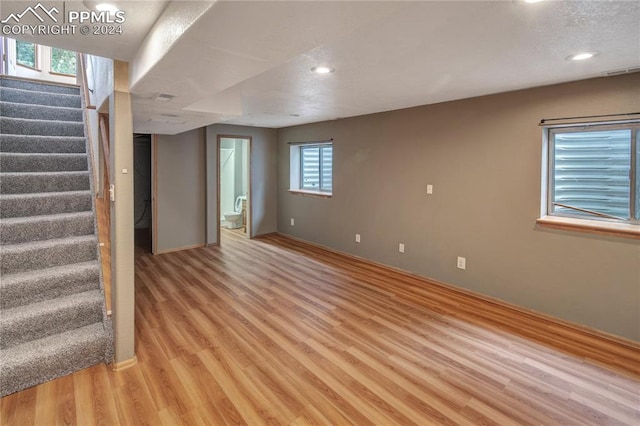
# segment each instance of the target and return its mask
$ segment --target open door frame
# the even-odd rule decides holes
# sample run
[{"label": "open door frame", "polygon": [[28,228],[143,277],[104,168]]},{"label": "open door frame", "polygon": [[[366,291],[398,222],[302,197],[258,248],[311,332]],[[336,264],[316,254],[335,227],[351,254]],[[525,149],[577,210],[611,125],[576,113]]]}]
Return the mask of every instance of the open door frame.
[{"label": "open door frame", "polygon": [[247,236],[249,239],[253,238],[253,230],[251,225],[253,216],[252,211],[252,181],[251,177],[252,154],[252,137],[244,135],[236,135],[218,134],[216,143],[217,171],[217,185],[216,216],[218,243],[220,246],[221,242],[221,207],[220,203],[221,183],[221,158],[220,154],[221,144],[221,139],[239,139],[246,140],[248,144],[247,149],[248,153],[247,176],[247,231]]},{"label": "open door frame", "polygon": [[154,255],[158,254],[157,239],[158,230],[157,221],[157,189],[158,184],[157,179],[157,135],[152,133],[151,138],[151,196],[152,218],[151,222],[152,254]]}]

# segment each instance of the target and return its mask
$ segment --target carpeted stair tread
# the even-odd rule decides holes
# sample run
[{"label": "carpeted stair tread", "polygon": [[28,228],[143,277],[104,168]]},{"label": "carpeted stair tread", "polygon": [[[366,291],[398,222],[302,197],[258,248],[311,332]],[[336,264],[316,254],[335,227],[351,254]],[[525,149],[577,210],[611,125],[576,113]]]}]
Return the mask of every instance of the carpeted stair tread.
[{"label": "carpeted stair tread", "polygon": [[57,107],[29,104],[0,101],[0,115],[13,118],[38,119],[45,117],[49,120],[54,120],[74,122],[81,122],[83,118],[81,108]]},{"label": "carpeted stair tread", "polygon": [[79,95],[73,94],[64,94],[44,92],[5,87],[0,87],[0,99],[6,102],[30,104],[37,105],[81,108],[81,99]]},{"label": "carpeted stair tread", "polygon": [[0,117],[0,132],[4,134],[35,135],[62,136],[69,136],[80,137],[84,136],[84,123],[75,121],[64,121],[20,118],[4,117]]},{"label": "carpeted stair tread", "polygon": [[110,335],[101,322],[90,325],[9,348],[0,351],[0,357],[2,364],[0,371],[0,396],[4,396],[37,384],[104,362],[108,355],[110,340]]},{"label": "carpeted stair tread", "polygon": [[97,251],[98,243],[96,235],[86,235],[16,244],[0,245],[0,273],[5,274],[24,272],[39,269],[93,260],[97,259]]},{"label": "carpeted stair tread", "polygon": [[0,245],[17,244],[34,241],[64,238],[68,236],[77,236],[94,234],[95,230],[94,217],[92,211],[67,213],[51,215],[31,216],[3,219],[0,223]]},{"label": "carpeted stair tread", "polygon": [[0,347],[0,397],[99,363],[111,362],[113,354],[113,333],[111,321],[107,315],[102,284],[102,269],[96,232],[91,169],[79,88],[21,79],[0,77]]},{"label": "carpeted stair tread", "polygon": [[56,136],[30,135],[10,135],[0,134],[0,152],[11,153],[86,153],[86,139],[82,137]]},{"label": "carpeted stair tread", "polygon": [[49,82],[31,81],[22,79],[2,77],[0,80],[0,86],[9,88],[13,88],[39,92],[59,93],[62,94],[79,95],[80,91],[80,87],[78,86],[62,84],[58,84]]},{"label": "carpeted stair tread", "polygon": [[100,264],[96,260],[78,263],[14,274],[4,275],[0,281],[0,309],[7,309],[51,299],[55,299],[76,293],[100,289]]},{"label": "carpeted stair tread", "polygon": [[20,194],[31,193],[90,190],[89,171],[75,171],[73,172],[44,172],[0,173],[0,193],[5,194]]},{"label": "carpeted stair tread", "polygon": [[84,191],[73,191],[18,194],[0,194],[0,218],[7,218],[29,216],[36,216],[50,214],[67,213],[85,211],[91,211],[92,207],[92,194],[90,190]]},{"label": "carpeted stair tread", "polygon": [[72,294],[59,298],[3,310],[0,319],[0,347],[3,349],[56,334],[102,321],[102,295],[100,290],[90,290],[85,292]]},{"label": "carpeted stair tread", "polygon": [[0,172],[44,172],[67,171],[88,171],[87,155],[84,153],[8,153],[0,152]]}]

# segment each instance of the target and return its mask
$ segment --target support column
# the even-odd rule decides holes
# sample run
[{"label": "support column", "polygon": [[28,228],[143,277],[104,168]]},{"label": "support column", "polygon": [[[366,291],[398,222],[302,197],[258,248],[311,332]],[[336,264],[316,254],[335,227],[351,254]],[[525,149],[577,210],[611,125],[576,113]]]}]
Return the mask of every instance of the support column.
[{"label": "support column", "polygon": [[134,316],[135,308],[134,249],[134,180],[132,111],[128,80],[128,63],[114,60],[114,90],[110,97],[109,125],[110,129],[110,176],[115,189],[115,201],[111,201],[111,265],[113,322],[115,343],[114,354],[115,370],[135,364],[135,354]]}]

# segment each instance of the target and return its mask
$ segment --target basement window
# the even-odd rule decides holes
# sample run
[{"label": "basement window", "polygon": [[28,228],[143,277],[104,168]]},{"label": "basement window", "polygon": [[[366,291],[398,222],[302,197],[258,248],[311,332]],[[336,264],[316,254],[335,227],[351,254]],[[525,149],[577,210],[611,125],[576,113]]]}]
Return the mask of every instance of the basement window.
[{"label": "basement window", "polygon": [[331,141],[320,141],[322,142],[299,143],[294,143],[290,144],[290,192],[304,193],[323,196],[331,196],[333,189],[333,145]]},{"label": "basement window", "polygon": [[544,225],[602,233],[613,234],[640,238],[640,136],[640,121],[621,123],[594,123],[569,127],[550,127],[545,129],[545,148],[543,178],[542,214],[538,222]]},{"label": "basement window", "polygon": [[16,41],[16,63],[19,65],[34,69],[38,69],[38,45],[34,43],[20,41]]}]

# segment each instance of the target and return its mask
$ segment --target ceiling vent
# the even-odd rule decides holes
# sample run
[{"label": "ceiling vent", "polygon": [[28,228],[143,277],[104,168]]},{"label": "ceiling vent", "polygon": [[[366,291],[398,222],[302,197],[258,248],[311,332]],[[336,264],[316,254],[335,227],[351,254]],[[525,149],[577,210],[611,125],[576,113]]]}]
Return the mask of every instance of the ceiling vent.
[{"label": "ceiling vent", "polygon": [[156,101],[163,102],[168,102],[172,100],[175,96],[167,94],[162,94],[162,93],[152,98],[152,99]]},{"label": "ceiling vent", "polygon": [[632,68],[628,68],[610,71],[605,72],[603,76],[613,76],[638,72],[640,72],[640,67],[634,67]]}]

